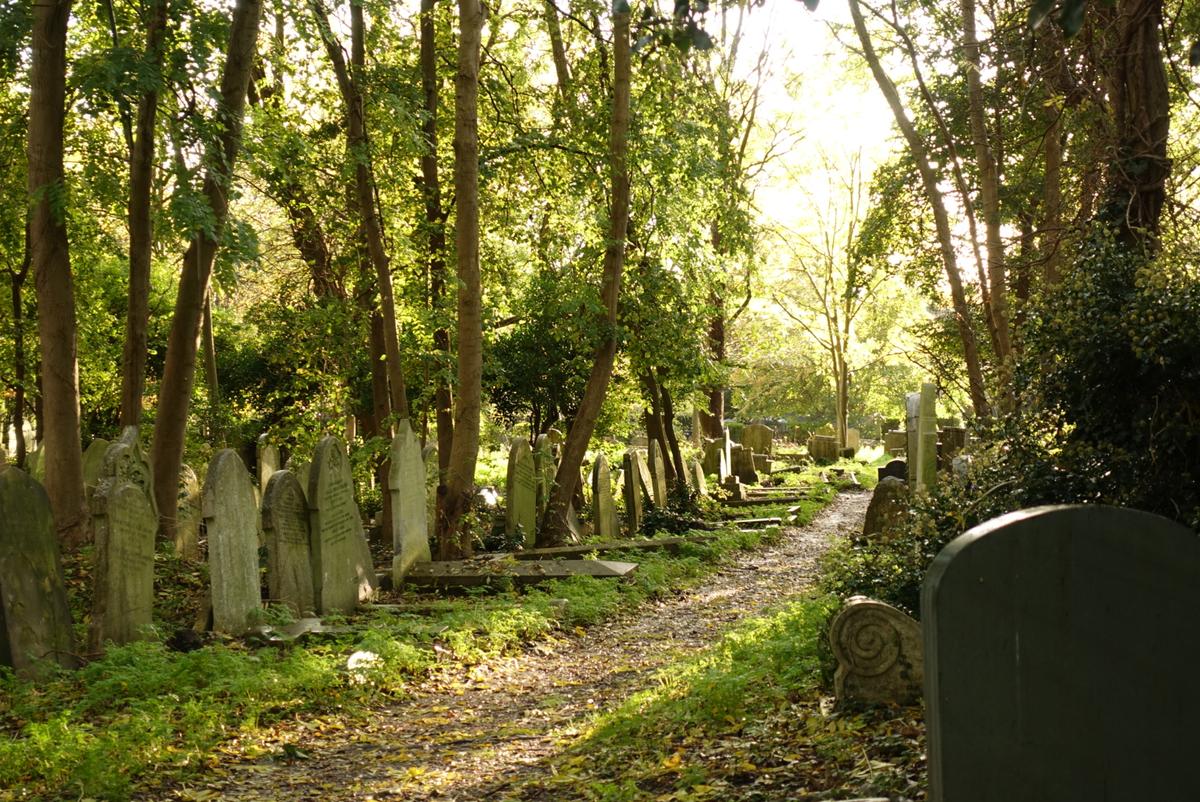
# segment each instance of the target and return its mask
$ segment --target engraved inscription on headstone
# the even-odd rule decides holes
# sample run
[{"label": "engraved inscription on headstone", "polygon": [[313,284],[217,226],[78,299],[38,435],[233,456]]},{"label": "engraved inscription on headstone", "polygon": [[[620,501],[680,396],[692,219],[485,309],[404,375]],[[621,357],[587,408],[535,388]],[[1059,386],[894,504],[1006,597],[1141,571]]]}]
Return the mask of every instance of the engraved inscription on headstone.
[{"label": "engraved inscription on headstone", "polygon": [[310,471],[307,499],[310,512],[310,543],[314,572],[314,589],[320,613],[350,612],[374,593],[375,574],[358,507],[355,500],[351,468],[342,443],[337,437],[327,436],[320,441],[315,449]]},{"label": "engraved inscription on headstone", "polygon": [[149,636],[153,618],[154,544],[158,523],[141,488],[121,478],[102,480],[92,495],[91,506],[95,543],[94,593],[89,637],[90,649],[98,652],[109,642],[119,645]]},{"label": "engraved inscription on headstone", "polygon": [[511,536],[521,532],[526,545],[533,545],[536,538],[536,500],[537,484],[533,459],[528,442],[523,438],[516,438],[510,449],[506,481],[506,533]]},{"label": "engraved inscription on headstone", "polygon": [[215,454],[209,465],[202,493],[202,511],[206,526],[214,631],[240,635],[257,622],[261,607],[258,553],[260,523],[253,482],[239,455],[233,449],[222,449]]}]

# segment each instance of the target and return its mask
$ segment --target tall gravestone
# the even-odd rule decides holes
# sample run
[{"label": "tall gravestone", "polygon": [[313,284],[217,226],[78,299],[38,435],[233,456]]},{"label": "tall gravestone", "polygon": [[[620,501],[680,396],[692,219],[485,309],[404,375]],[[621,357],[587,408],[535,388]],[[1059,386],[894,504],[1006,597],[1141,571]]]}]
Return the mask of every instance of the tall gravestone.
[{"label": "tall gravestone", "polygon": [[651,439],[648,451],[648,464],[651,477],[651,490],[654,504],[661,508],[666,508],[668,503],[668,493],[666,469],[664,455],[657,439]]},{"label": "tall gravestone", "polygon": [[180,470],[175,539],[175,549],[177,554],[185,560],[196,561],[200,559],[200,549],[199,544],[202,515],[201,487],[198,478],[192,468],[184,463]]},{"label": "tall gravestone", "polygon": [[271,476],[281,468],[280,450],[278,446],[268,440],[268,435],[264,433],[258,438],[257,447],[258,480],[260,492],[265,496],[266,488]]},{"label": "tall gravestone", "polygon": [[553,487],[556,468],[550,435],[544,434],[537,437],[533,450],[533,458],[536,482],[536,510],[539,521],[541,519],[549,502]]},{"label": "tall gravestone", "polygon": [[156,519],[159,515],[153,484],[153,474],[150,465],[141,448],[138,430],[136,426],[126,426],[119,439],[111,444],[106,451],[101,471],[102,479],[118,477],[131,482],[142,489],[153,509]]},{"label": "tall gravestone", "polygon": [[634,463],[637,481],[636,485],[641,494],[641,505],[643,509],[649,505],[655,504],[654,497],[654,484],[653,477],[649,469],[647,458],[640,450],[634,450]]},{"label": "tall gravestone", "polygon": [[43,667],[57,665],[68,668],[79,666],[71,616],[68,606],[56,532],[46,491],[26,473],[14,467],[0,468],[0,662],[27,676],[40,674]]},{"label": "tall gravestone", "polygon": [[762,424],[756,423],[745,426],[742,432],[742,446],[758,454],[771,455],[773,451],[774,432],[771,428]]},{"label": "tall gravestone", "polygon": [[262,525],[267,553],[267,573],[269,601],[286,606],[297,616],[312,616],[316,610],[310,540],[310,523],[306,499],[298,480],[290,470],[281,470],[273,473],[264,492],[262,508]]},{"label": "tall gravestone", "polygon": [[917,474],[916,487],[932,487],[936,484],[937,466],[937,424],[935,408],[936,398],[936,387],[932,384],[925,382],[922,386],[919,402],[917,456]]},{"label": "tall gravestone", "polygon": [[906,414],[906,441],[905,450],[908,474],[907,479],[910,485],[916,487],[918,480],[918,455],[920,404],[921,397],[919,393],[910,393],[905,396]]},{"label": "tall gravestone", "polygon": [[261,607],[258,553],[260,525],[258,508],[254,496],[254,484],[239,455],[232,449],[221,449],[210,461],[202,493],[202,511],[207,533],[208,558],[214,631],[238,636],[257,623]]},{"label": "tall gravestone", "polygon": [[848,428],[846,432],[846,441],[845,445],[847,449],[851,449],[857,452],[861,447],[861,434],[859,430],[855,428]]},{"label": "tall gravestone", "polygon": [[636,536],[641,529],[643,514],[643,493],[639,464],[640,453],[630,448],[623,456],[623,471],[624,475],[623,490],[625,506],[627,531],[630,536]]},{"label": "tall gravestone", "polygon": [[727,469],[727,462],[723,471],[722,462],[725,456],[725,445],[723,439],[706,440],[703,450],[703,469],[706,474],[716,475],[718,482],[724,480]]},{"label": "tall gravestone", "polygon": [[[350,612],[374,593],[375,577],[373,563],[355,496],[351,467],[341,440],[333,436],[326,436],[317,445],[310,468],[309,487],[306,495],[310,514],[310,542],[313,564],[314,590],[319,613]],[[423,525],[423,495],[421,509]]]},{"label": "tall gravestone", "polygon": [[510,448],[506,479],[506,533],[510,536],[523,535],[524,543],[529,546],[533,545],[536,539],[537,510],[536,506],[537,486],[533,457],[527,440],[519,437],[515,440]]},{"label": "tall gravestone", "polygon": [[120,477],[102,480],[93,492],[90,504],[95,544],[95,561],[92,609],[89,631],[89,646],[94,651],[100,651],[106,643],[121,645],[146,637],[153,620],[154,548],[158,522],[141,488]]},{"label": "tall gravestone", "polygon": [[388,486],[392,501],[392,537],[393,551],[392,572],[394,585],[398,587],[413,564],[419,561],[431,561],[429,542],[427,505],[426,466],[419,440],[406,419],[399,422],[390,449],[390,464]]},{"label": "tall gravestone", "polygon": [[105,454],[111,443],[103,438],[96,438],[89,445],[82,455],[84,485],[85,489],[85,495],[89,500],[97,485],[102,475]]},{"label": "tall gravestone", "polygon": [[1044,507],[1009,514],[972,529],[946,546],[930,566],[922,590],[930,796],[933,802],[1177,800],[1196,798],[1196,781],[1189,768],[1196,752],[1196,721],[1200,719],[1200,687],[1195,678],[1200,659],[1200,582],[1200,539],[1193,530],[1148,513],[1102,506]]},{"label": "tall gravestone", "polygon": [[595,534],[602,540],[611,540],[619,537],[619,528],[612,490],[611,473],[605,456],[602,452],[597,455],[592,468],[591,484],[592,490],[592,505],[594,520]]}]

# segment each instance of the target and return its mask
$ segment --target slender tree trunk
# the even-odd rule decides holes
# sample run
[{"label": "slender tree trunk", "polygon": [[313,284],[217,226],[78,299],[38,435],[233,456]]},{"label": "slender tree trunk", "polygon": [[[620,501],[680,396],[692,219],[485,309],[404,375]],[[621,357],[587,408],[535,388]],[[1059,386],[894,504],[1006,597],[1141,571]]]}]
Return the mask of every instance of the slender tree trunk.
[{"label": "slender tree trunk", "polygon": [[459,37],[454,146],[456,211],[455,239],[457,260],[458,296],[458,362],[454,433],[447,472],[438,494],[437,537],[439,552],[443,559],[454,554],[470,555],[472,549],[469,532],[461,529],[464,513],[469,509],[475,490],[474,477],[478,455],[482,388],[482,319],[479,256],[478,130],[477,105],[483,8],[480,0],[459,0]]},{"label": "slender tree trunk", "polygon": [[262,6],[261,0],[237,0],[233,11],[228,52],[221,80],[218,116],[220,132],[210,149],[202,192],[213,213],[214,229],[196,231],[183,259],[160,391],[152,452],[156,498],[160,516],[160,533],[165,539],[174,540],[179,472],[182,464],[189,406],[195,377],[198,344],[204,307],[219,239],[227,217],[229,193],[233,183],[233,171],[240,145],[248,81],[251,73]]},{"label": "slender tree trunk", "polygon": [[221,398],[215,346],[215,339],[212,318],[212,290],[211,285],[204,304],[202,320],[202,333],[203,365],[206,388],[207,387],[211,425],[209,436],[212,442],[224,445],[225,437],[221,407]]},{"label": "slender tree trunk", "polygon": [[[151,208],[155,146],[155,125],[158,103],[158,77],[139,100],[130,155],[130,184],[128,208],[128,222],[130,235],[128,305],[122,367],[122,387],[120,417],[120,427],[138,426],[141,418],[146,366],[151,262],[153,239]],[[163,56],[163,42],[168,20],[168,0],[151,0],[146,34],[147,38],[144,56],[145,65],[156,74],[160,72]]]},{"label": "slender tree trunk", "polygon": [[644,415],[648,439],[658,443],[663,460],[663,466],[666,485],[672,485],[676,482],[677,474],[671,458],[671,448],[666,432],[667,423],[664,416],[661,389],[653,369],[642,375],[642,382],[645,394],[650,403],[650,408],[644,411]]},{"label": "slender tree trunk", "polygon": [[[714,312],[709,322],[708,335],[709,350],[713,361],[719,365],[723,364],[726,358],[726,336],[725,303],[719,293],[714,291],[710,297]],[[725,401],[725,387],[710,387],[707,392],[708,406],[707,411],[701,413],[701,421],[707,436],[711,438],[720,438],[724,435]],[[710,226],[711,243],[715,253],[719,255],[723,253],[723,240],[718,223],[714,221]]]},{"label": "slender tree trunk", "polygon": [[616,357],[616,327],[621,278],[624,262],[629,215],[630,186],[627,160],[631,81],[631,62],[628,6],[613,15],[613,94],[609,149],[611,184],[609,224],[601,287],[601,298],[607,312],[601,323],[605,331],[602,344],[598,347],[580,405],[565,441],[553,491],[543,519],[542,531],[538,534],[538,546],[564,543],[568,533],[567,513],[580,475],[580,468],[606,393]]},{"label": "slender tree trunk", "polygon": [[557,82],[558,98],[558,106],[564,111],[570,110],[571,104],[571,76],[559,19],[559,13],[554,0],[544,0],[543,7],[544,15],[551,44],[551,49]]},{"label": "slender tree trunk", "polygon": [[14,370],[12,418],[16,451],[15,456],[15,464],[24,470],[27,452],[27,447],[24,431],[24,418],[26,403],[27,359],[25,344],[25,315],[23,289],[31,268],[32,258],[30,238],[30,225],[27,217],[25,229],[24,251],[21,267],[14,271],[10,269],[12,310],[14,334]]},{"label": "slender tree trunk", "polygon": [[34,6],[28,137],[28,187],[32,205],[30,224],[30,256],[38,298],[38,328],[41,352],[45,429],[44,446],[45,484],[58,534],[65,545],[73,548],[86,541],[89,535],[82,472],[75,302],[67,236],[63,161],[65,110],[66,41],[71,0],[44,0]]},{"label": "slender tree trunk", "polygon": [[985,418],[990,415],[990,406],[987,399],[980,357],[957,261],[952,234],[944,201],[938,186],[938,178],[930,163],[926,147],[906,113],[895,86],[883,69],[870,37],[858,0],[850,0],[850,10],[864,56],[881,91],[884,95],[905,138],[918,168],[933,214],[946,275],[949,286],[963,348],[973,409],[978,417]]},{"label": "slender tree trunk", "polygon": [[686,473],[681,450],[674,424],[674,411],[673,400],[668,389],[656,375],[656,380],[661,398],[663,431],[669,446],[668,453],[673,464],[676,484],[686,486]]},{"label": "slender tree trunk", "polygon": [[[370,317],[370,346],[372,389],[372,416],[375,422],[375,434],[390,442],[394,432],[388,423],[391,417],[391,411],[386,368],[384,364],[385,352],[385,328],[382,316],[377,312],[373,312]],[[384,459],[379,466],[379,479],[382,490],[382,506],[381,523],[382,530],[390,538],[392,516],[393,512],[390,492],[390,459]]]}]

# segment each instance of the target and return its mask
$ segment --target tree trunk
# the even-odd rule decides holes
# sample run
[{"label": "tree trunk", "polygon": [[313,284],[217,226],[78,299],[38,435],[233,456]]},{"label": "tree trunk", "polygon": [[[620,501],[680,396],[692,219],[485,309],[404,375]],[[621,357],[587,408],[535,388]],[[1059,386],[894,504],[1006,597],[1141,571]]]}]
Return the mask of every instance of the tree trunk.
[{"label": "tree trunk", "polygon": [[955,253],[953,238],[944,201],[938,186],[938,178],[930,163],[926,147],[908,117],[895,86],[883,69],[868,32],[858,0],[849,0],[854,26],[863,49],[863,54],[880,89],[884,95],[905,138],[920,173],[927,197],[932,209],[944,267],[952,298],[956,320],[963,346],[970,395],[975,415],[984,419],[991,414],[986,394],[980,357]]},{"label": "tree trunk", "polygon": [[82,473],[75,302],[67,236],[63,163],[65,108],[66,42],[71,0],[46,0],[34,5],[28,136],[28,187],[32,205],[30,224],[30,255],[38,299],[38,326],[41,354],[45,433],[43,448],[45,471],[44,485],[49,496],[58,536],[71,549],[88,540],[89,532]]},{"label": "tree trunk", "polygon": [[557,104],[562,111],[571,110],[571,76],[559,19],[559,12],[554,0],[544,0],[543,10],[551,43],[551,49],[557,82],[558,97]]},{"label": "tree trunk", "polygon": [[211,285],[204,304],[202,323],[203,368],[209,403],[210,427],[209,437],[211,442],[224,445],[225,439],[223,420],[221,412],[221,401],[214,332],[212,320],[212,290]]},{"label": "tree trunk", "polygon": [[[375,434],[390,443],[394,432],[388,423],[391,417],[391,411],[386,368],[384,364],[385,350],[385,326],[381,315],[377,312],[373,312],[370,317],[370,352],[372,387],[372,412]],[[382,491],[381,527],[386,539],[391,537],[391,523],[393,512],[390,491],[390,459],[384,458],[379,467],[379,479]]]},{"label": "tree trunk", "polygon": [[470,555],[472,548],[469,531],[460,531],[464,514],[469,508],[475,491],[474,476],[478,456],[482,386],[482,321],[479,255],[478,132],[477,105],[483,7],[480,0],[459,0],[459,40],[454,143],[456,212],[455,236],[458,286],[458,352],[457,395],[454,419],[454,435],[446,475],[438,491],[437,540],[441,559],[457,554]]},{"label": "tree trunk", "polygon": [[209,231],[196,231],[183,259],[160,390],[152,453],[156,499],[160,514],[160,531],[165,539],[174,540],[178,480],[183,458],[188,412],[196,370],[196,362],[202,315],[218,244],[227,217],[229,193],[233,183],[233,171],[240,145],[247,87],[253,63],[258,25],[262,8],[262,0],[237,0],[233,12],[227,58],[222,72],[218,118],[220,130],[216,140],[210,147],[202,192],[213,213],[214,227]]},{"label": "tree trunk", "polygon": [[624,262],[629,215],[630,186],[627,160],[631,81],[631,62],[628,6],[622,4],[613,16],[613,94],[609,149],[611,180],[611,205],[600,295],[607,314],[600,322],[604,332],[602,344],[598,347],[580,405],[566,439],[553,490],[538,537],[538,545],[560,545],[565,542],[568,532],[567,514],[580,474],[580,468],[605,397],[616,356],[616,327],[621,278]]},{"label": "tree trunk", "polygon": [[665,483],[669,486],[674,484],[677,478],[677,474],[671,458],[671,449],[666,433],[667,423],[664,418],[661,388],[652,369],[642,375],[642,384],[651,408],[644,410],[644,416],[648,439],[658,443],[663,461],[663,468],[665,476]]},{"label": "tree trunk", "polygon": [[682,454],[674,424],[674,405],[669,391],[656,375],[656,382],[658,386],[661,399],[663,432],[670,448],[664,454],[669,454],[674,467],[675,478],[676,484],[686,487],[686,474]]},{"label": "tree trunk", "polygon": [[21,267],[15,271],[10,269],[11,293],[14,334],[14,370],[12,418],[16,451],[15,455],[15,464],[24,470],[27,452],[27,447],[24,431],[24,414],[26,406],[27,357],[25,346],[25,315],[23,295],[23,289],[31,268],[31,259],[30,227],[28,217],[25,228],[25,238],[24,251]]},{"label": "tree trunk", "polygon": [[155,146],[155,124],[158,102],[158,78],[163,58],[163,42],[168,20],[168,0],[151,0],[144,60],[156,77],[139,101],[130,156],[130,184],[128,208],[129,242],[129,270],[128,307],[122,366],[122,386],[120,416],[120,427],[138,426],[141,418],[146,366],[151,262],[153,239],[151,208]]}]

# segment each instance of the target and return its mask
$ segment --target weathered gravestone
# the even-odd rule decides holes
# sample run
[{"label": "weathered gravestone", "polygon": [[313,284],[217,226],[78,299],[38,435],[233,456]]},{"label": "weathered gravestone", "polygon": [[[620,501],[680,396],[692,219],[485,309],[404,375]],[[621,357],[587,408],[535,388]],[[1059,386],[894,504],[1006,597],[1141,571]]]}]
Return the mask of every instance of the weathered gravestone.
[{"label": "weathered gravestone", "polygon": [[725,443],[723,438],[714,440],[706,440],[703,451],[703,469],[706,474],[716,475],[718,482],[722,481],[728,473],[728,465],[725,459]]},{"label": "weathered gravestone", "polygon": [[261,607],[258,553],[260,523],[253,482],[239,455],[233,449],[221,449],[210,461],[203,489],[202,509],[206,529],[214,631],[238,636],[257,623]]},{"label": "weathered gravestone", "polygon": [[651,489],[653,500],[656,506],[666,509],[668,502],[668,485],[664,454],[657,440],[651,440],[648,450],[648,462],[651,479]]},{"label": "weathered gravestone", "polygon": [[880,540],[885,542],[894,538],[907,518],[910,504],[907,484],[900,478],[889,476],[879,481],[874,491],[865,515],[863,530],[863,538]]},{"label": "weathered gravestone", "polygon": [[854,701],[872,704],[912,704],[921,698],[923,678],[922,636],[919,624],[900,610],[884,603],[858,596],[850,598],[830,623],[830,646],[839,664],[835,673],[835,695],[839,701]]},{"label": "weathered gravestone", "polygon": [[96,438],[89,445],[82,455],[84,488],[86,497],[89,501],[102,475],[105,454],[111,443],[103,438]]},{"label": "weathered gravestone", "polygon": [[646,455],[639,450],[634,450],[634,462],[636,469],[637,485],[642,495],[642,507],[655,504],[653,484],[653,478],[648,465]]},{"label": "weathered gravestone", "polygon": [[641,480],[638,462],[640,455],[635,450],[631,449],[625,452],[623,459],[623,473],[624,477],[623,488],[627,532],[631,537],[637,535],[641,528],[643,513]]},{"label": "weathered gravestone", "polygon": [[[394,586],[398,586],[414,562],[431,560],[428,526],[426,462],[423,458],[420,442],[406,418],[400,421],[390,447],[390,464],[388,484],[392,507],[392,536],[393,550],[392,573]],[[436,451],[433,462],[436,466]]]},{"label": "weathered gravestone", "polygon": [[[351,467],[341,440],[333,436],[326,436],[317,445],[311,462],[307,500],[310,513],[310,543],[313,565],[313,585],[319,613],[350,612],[373,594],[375,587],[375,571],[355,497]],[[420,509],[423,530],[423,492]]]},{"label": "weathered gravestone", "polygon": [[774,432],[770,427],[757,423],[744,426],[741,435],[741,442],[742,446],[757,454],[771,455],[773,451]]},{"label": "weathered gravestone", "polygon": [[702,465],[698,460],[692,460],[688,466],[691,476],[691,486],[694,491],[703,496],[707,496],[708,494],[706,475]]},{"label": "weathered gravestone", "polygon": [[506,534],[511,537],[521,533],[527,546],[532,546],[536,539],[537,510],[536,505],[537,483],[533,458],[528,442],[523,438],[517,438],[510,448],[507,470],[505,494],[506,512]]},{"label": "weathered gravestone", "polygon": [[930,799],[934,802],[956,802],[1184,800],[1197,798],[1196,780],[1189,768],[1196,755],[1196,723],[1200,718],[1200,687],[1195,678],[1200,661],[1200,539],[1193,530],[1148,513],[1102,506],[1040,507],[1008,514],[970,530],[944,548],[927,571],[921,598],[925,653]]},{"label": "weathered gravestone", "polygon": [[266,488],[270,478],[276,471],[280,470],[281,463],[279,447],[268,440],[268,435],[264,433],[258,438],[257,447],[258,480],[260,492],[265,496]]},{"label": "weathered gravestone", "polygon": [[109,642],[120,645],[147,637],[153,619],[155,538],[158,522],[141,488],[118,477],[102,480],[93,492],[90,504],[95,544],[94,591],[89,632],[89,648],[98,652]]},{"label": "weathered gravestone", "polygon": [[906,426],[905,431],[906,439],[905,450],[908,472],[907,481],[915,487],[917,483],[918,445],[919,438],[918,431],[921,398],[920,393],[910,393],[905,396],[906,414]]},{"label": "weathered gravestone", "polygon": [[917,470],[915,488],[932,487],[936,484],[937,472],[937,425],[935,412],[936,390],[934,384],[924,383],[920,395],[918,423]]},{"label": "weathered gravestone", "polygon": [[884,436],[884,444],[885,452],[890,455],[895,456],[901,453],[906,453],[908,437],[906,431],[900,430],[886,432]]},{"label": "weathered gravestone", "polygon": [[861,435],[858,429],[852,428],[848,428],[846,431],[846,440],[845,445],[847,449],[851,449],[857,452],[861,447]]},{"label": "weathered gravestone", "polygon": [[273,473],[264,493],[262,508],[262,525],[267,553],[268,598],[273,602],[288,607],[296,617],[312,616],[316,611],[310,539],[310,520],[305,496],[297,478],[288,470],[281,470]]},{"label": "weathered gravestone", "polygon": [[47,494],[40,484],[16,467],[0,468],[0,662],[27,676],[40,674],[43,664],[73,668],[79,665],[75,644],[71,616],[67,601],[56,533]]},{"label": "weathered gravestone", "polygon": [[737,477],[741,482],[749,484],[758,484],[759,478],[755,466],[752,452],[747,447],[735,443],[730,450],[732,462],[730,468],[731,474]]},{"label": "weathered gravestone", "polygon": [[837,460],[838,456],[837,440],[835,436],[814,434],[809,439],[807,445],[810,457],[816,462],[832,462]]},{"label": "weathered gravestone", "polygon": [[533,450],[533,460],[536,483],[536,511],[540,521],[550,500],[555,478],[556,464],[553,452],[551,438],[547,433],[536,438]]},{"label": "weathered gravestone", "polygon": [[186,560],[193,561],[199,560],[200,556],[199,538],[202,519],[201,504],[201,487],[197,476],[191,467],[185,464],[181,466],[177,504],[176,528],[174,542],[176,554]]},{"label": "weathered gravestone", "polygon": [[907,478],[907,465],[905,460],[893,459],[883,466],[877,469],[877,478],[881,481],[886,478],[893,477],[905,482]]},{"label": "weathered gravestone", "polygon": [[611,484],[611,473],[605,455],[599,452],[592,467],[591,483],[592,491],[592,504],[594,523],[594,532],[600,540],[613,540],[620,536],[619,527]]},{"label": "weathered gravestone", "polygon": [[127,426],[123,431],[119,439],[111,444],[106,450],[101,471],[101,480],[108,478],[121,478],[131,482],[141,488],[146,496],[157,520],[159,513],[153,487],[153,474],[148,460],[141,449],[137,426]]}]

